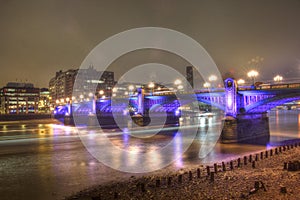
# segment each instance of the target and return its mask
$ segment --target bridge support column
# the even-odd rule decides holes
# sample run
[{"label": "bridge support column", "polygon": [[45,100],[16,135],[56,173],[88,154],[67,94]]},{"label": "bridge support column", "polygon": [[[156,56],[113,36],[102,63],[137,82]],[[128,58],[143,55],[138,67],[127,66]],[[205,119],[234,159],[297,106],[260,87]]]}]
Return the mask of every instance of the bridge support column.
[{"label": "bridge support column", "polygon": [[144,107],[144,89],[142,88],[138,88],[138,110],[137,112],[142,115],[144,115],[144,110],[145,112]]},{"label": "bridge support column", "polygon": [[264,144],[268,142],[270,137],[269,126],[269,121],[268,117],[266,113],[261,113],[257,114],[238,114],[235,118],[231,117],[227,117],[224,121],[224,125],[221,136],[221,142],[224,143],[237,143],[235,142],[247,143]]},{"label": "bridge support column", "polygon": [[75,125],[74,120],[72,115],[68,115],[64,116],[64,125]]},{"label": "bridge support column", "polygon": [[98,118],[97,120],[97,115],[93,113],[91,113],[88,115],[88,119],[87,126],[91,126],[90,127],[99,125]]}]

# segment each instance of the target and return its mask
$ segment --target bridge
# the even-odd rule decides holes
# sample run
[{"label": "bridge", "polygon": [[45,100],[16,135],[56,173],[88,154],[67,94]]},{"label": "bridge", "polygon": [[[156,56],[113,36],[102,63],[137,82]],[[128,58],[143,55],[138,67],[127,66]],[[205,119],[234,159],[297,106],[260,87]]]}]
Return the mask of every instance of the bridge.
[{"label": "bridge", "polygon": [[223,111],[225,115],[224,123],[224,127],[221,139],[224,142],[234,142],[269,135],[268,118],[266,114],[267,111],[279,105],[290,102],[300,100],[300,83],[290,83],[264,84],[257,86],[238,86],[234,79],[229,78],[224,81],[225,88],[221,88],[198,90],[191,92],[181,92],[177,93],[170,91],[147,94],[140,88],[137,96],[94,99],[93,101],[70,105],[57,109],[57,113],[67,113],[67,116],[76,115],[96,114],[98,116],[103,116],[102,120],[108,116],[112,116],[112,112],[116,115],[125,115],[129,113],[132,116],[136,114],[147,115],[150,113],[166,113],[169,118],[182,116],[182,111],[188,107],[190,112],[193,110],[193,106],[198,106],[199,102],[215,107]]}]

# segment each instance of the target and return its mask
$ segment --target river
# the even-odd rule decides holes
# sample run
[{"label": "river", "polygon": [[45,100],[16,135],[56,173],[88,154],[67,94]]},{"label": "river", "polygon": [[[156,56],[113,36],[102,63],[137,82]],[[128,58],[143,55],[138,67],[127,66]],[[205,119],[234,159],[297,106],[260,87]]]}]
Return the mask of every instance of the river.
[{"label": "river", "polygon": [[[300,110],[278,110],[269,112],[269,120],[271,137],[269,142],[265,145],[243,144],[224,144],[218,143],[209,150],[204,158],[200,159],[199,150],[202,144],[201,140],[208,135],[219,129],[221,125],[218,117],[201,117],[196,120],[199,125],[196,138],[186,152],[181,146],[186,142],[185,136],[175,137],[176,127],[170,127],[146,142],[140,142],[146,138],[142,135],[135,139],[115,129],[107,129],[104,134],[109,137],[109,141],[116,146],[127,151],[145,153],[162,148],[176,138],[174,143],[166,154],[149,154],[142,160],[135,154],[124,154],[117,151],[102,153],[106,151],[101,149],[101,153],[106,156],[99,159],[107,158],[113,168],[124,170],[133,169],[142,172],[143,170],[134,167],[145,163],[149,163],[148,171],[159,169],[154,172],[136,174],[119,171],[106,166],[93,157],[87,150],[78,136],[78,132],[89,147],[89,152],[99,145],[106,147],[106,143],[94,137],[96,131],[82,128],[78,130],[74,127],[64,126],[54,120],[41,120],[10,122],[0,122],[0,199],[58,199],[85,188],[111,181],[120,181],[134,176],[138,176],[173,172],[182,168],[191,168],[210,163],[233,159],[244,154],[250,154],[292,140],[300,138]],[[169,164],[171,158],[176,159]]]}]

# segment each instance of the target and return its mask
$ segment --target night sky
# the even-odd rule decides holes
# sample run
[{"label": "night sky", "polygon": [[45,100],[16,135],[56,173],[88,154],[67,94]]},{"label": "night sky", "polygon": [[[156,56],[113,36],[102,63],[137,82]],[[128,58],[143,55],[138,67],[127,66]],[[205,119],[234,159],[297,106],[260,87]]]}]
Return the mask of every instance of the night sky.
[{"label": "night sky", "polygon": [[[255,67],[260,73],[259,79],[264,80],[272,79],[274,75],[280,74],[285,78],[296,78],[300,76],[300,0],[218,0],[196,1],[154,0],[149,1],[137,0],[118,1],[112,0],[103,1],[95,0],[0,0],[0,88],[10,81],[25,81],[34,83],[38,87],[48,87],[49,80],[54,76],[56,71],[79,67],[86,56],[97,44],[109,37],[122,31],[133,28],[151,26],[170,28],[181,32],[195,39],[207,50],[223,74],[230,72],[237,78],[246,77],[246,73],[251,67],[250,61],[257,58],[261,61]],[[139,57],[137,62],[133,56],[130,56],[122,62],[116,61],[112,67],[118,78],[122,64],[127,66],[131,64],[140,63],[143,57]],[[183,73],[185,69],[184,62],[176,62],[173,66]],[[145,62],[149,56],[145,51]]]}]

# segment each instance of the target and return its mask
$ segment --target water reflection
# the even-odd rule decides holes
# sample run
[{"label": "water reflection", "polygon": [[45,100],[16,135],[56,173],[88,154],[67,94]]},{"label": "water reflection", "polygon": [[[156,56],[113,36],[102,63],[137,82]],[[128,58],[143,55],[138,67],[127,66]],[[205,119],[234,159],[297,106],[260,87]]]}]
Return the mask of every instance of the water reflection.
[{"label": "water reflection", "polygon": [[[93,185],[113,180],[119,180],[130,177],[132,174],[122,173],[104,166],[91,156],[77,137],[78,131],[75,127],[66,127],[55,121],[30,121],[26,122],[0,122],[0,165],[1,169],[0,182],[0,193],[6,198],[20,194],[19,199],[59,199],[71,193]],[[300,111],[294,110],[288,111],[283,110],[279,111],[270,111],[269,118],[271,136],[270,141],[267,145],[231,144],[223,144],[217,143],[211,152],[203,159],[199,159],[199,151],[203,146],[203,141],[212,137],[214,133],[222,126],[216,116],[210,118],[206,117],[184,119],[179,122],[183,124],[199,125],[196,137],[188,150],[181,156],[184,150],[183,146],[190,138],[180,132],[174,127],[168,127],[153,138],[133,138],[128,131],[108,130],[104,133],[94,130],[84,128],[78,128],[82,136],[93,146],[95,151],[104,154],[104,150],[98,147],[107,145],[101,136],[109,137],[109,142],[124,151],[119,152],[115,151],[105,155],[120,170],[124,164],[134,167],[139,167],[141,162],[147,163],[153,169],[166,161],[175,160],[165,170],[176,170],[181,168],[233,159],[241,155],[257,152],[281,143],[286,140],[300,138]],[[171,144],[171,150],[160,154],[156,151],[167,145]],[[153,152],[141,160],[138,154],[146,152]],[[125,153],[130,150],[130,154]],[[170,143],[171,139],[175,142]]]}]

